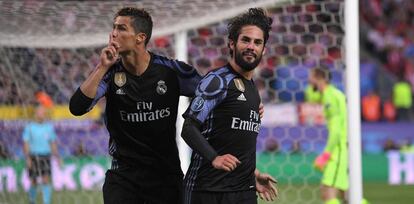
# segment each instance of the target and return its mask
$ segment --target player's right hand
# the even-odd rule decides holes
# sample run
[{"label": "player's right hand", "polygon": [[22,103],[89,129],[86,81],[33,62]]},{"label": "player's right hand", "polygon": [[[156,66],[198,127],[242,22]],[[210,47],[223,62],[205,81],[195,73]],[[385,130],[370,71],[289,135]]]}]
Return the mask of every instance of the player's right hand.
[{"label": "player's right hand", "polygon": [[108,47],[103,48],[101,52],[100,59],[100,64],[103,68],[108,69],[116,62],[119,56],[119,54],[118,50],[120,46],[118,42],[114,41],[112,37],[112,34],[110,34],[109,38],[109,42],[107,46]]},{"label": "player's right hand", "polygon": [[226,155],[218,156],[212,161],[212,166],[217,169],[222,170],[229,172],[232,171],[241,163],[237,158],[230,154],[224,154]]}]

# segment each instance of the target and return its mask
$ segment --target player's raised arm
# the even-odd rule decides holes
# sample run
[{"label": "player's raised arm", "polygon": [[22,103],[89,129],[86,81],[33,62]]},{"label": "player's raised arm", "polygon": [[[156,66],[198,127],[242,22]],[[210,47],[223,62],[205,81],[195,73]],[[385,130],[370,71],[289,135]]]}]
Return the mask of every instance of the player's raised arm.
[{"label": "player's raised arm", "polygon": [[114,65],[118,58],[119,54],[117,50],[119,48],[119,44],[112,39],[112,33],[110,35],[108,46],[102,49],[99,63],[70,99],[69,108],[71,113],[77,116],[82,115],[89,111],[91,106],[96,103],[98,99],[102,97],[106,91],[107,85],[103,80],[106,73],[107,74],[111,66]]}]

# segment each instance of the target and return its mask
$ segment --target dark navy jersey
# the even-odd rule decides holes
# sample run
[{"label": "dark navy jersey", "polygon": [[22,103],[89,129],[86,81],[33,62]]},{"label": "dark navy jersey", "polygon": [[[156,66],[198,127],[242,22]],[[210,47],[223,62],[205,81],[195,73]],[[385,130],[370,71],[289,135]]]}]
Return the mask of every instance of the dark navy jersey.
[{"label": "dark navy jersey", "polygon": [[180,166],[179,156],[176,141],[176,121],[179,97],[180,95],[193,96],[196,87],[201,77],[193,67],[177,60],[173,60],[157,55],[151,53],[151,58],[147,69],[141,76],[137,76],[130,73],[124,68],[120,60],[111,67],[102,80],[99,85],[95,99],[90,108],[102,97],[106,96],[105,122],[110,135],[109,148],[109,153],[113,156],[114,160],[112,168],[116,168],[117,162],[122,165],[122,163],[137,167],[144,170],[161,170],[168,173],[178,173],[182,174]]},{"label": "dark navy jersey", "polygon": [[184,115],[185,118],[191,118],[200,124],[202,134],[216,151],[218,155],[231,154],[239,159],[241,163],[233,172],[227,172],[213,168],[210,161],[201,157],[198,153],[193,152],[192,157],[191,164],[185,178],[185,183],[186,191],[208,191],[223,192],[253,190],[255,189],[255,181],[254,172],[256,164],[256,141],[260,126],[259,108],[260,98],[257,90],[252,80],[248,80],[244,78],[232,69],[229,64],[211,72],[203,78],[196,90],[196,96],[192,101],[190,106]]}]

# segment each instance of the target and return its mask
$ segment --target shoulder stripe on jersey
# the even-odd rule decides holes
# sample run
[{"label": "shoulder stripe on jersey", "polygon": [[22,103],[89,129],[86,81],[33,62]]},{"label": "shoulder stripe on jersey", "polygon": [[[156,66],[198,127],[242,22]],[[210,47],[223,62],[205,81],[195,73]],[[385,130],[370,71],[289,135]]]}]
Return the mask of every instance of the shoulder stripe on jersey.
[{"label": "shoulder stripe on jersey", "polygon": [[172,69],[176,70],[181,75],[185,77],[191,77],[199,73],[191,66],[183,62],[178,61],[180,60],[170,59],[168,58],[163,56],[157,55],[154,54],[153,56],[154,58],[153,63],[158,64],[160,64]]},{"label": "shoulder stripe on jersey", "polygon": [[[202,80],[197,91],[202,94],[206,96],[214,96],[225,90],[228,86],[231,80],[236,77],[236,75],[230,72],[229,67],[225,66],[212,71],[207,74]],[[210,90],[209,91],[210,86],[214,88]]]},{"label": "shoulder stripe on jersey", "polygon": [[[201,93],[206,96],[214,96],[224,91],[226,83],[223,78],[213,73],[214,74],[210,74],[203,79],[197,91],[200,93]],[[210,86],[215,87],[211,90],[209,90]]]},{"label": "shoulder stripe on jersey", "polygon": [[219,68],[208,73],[203,79],[198,86],[196,92],[196,97],[191,103],[190,107],[186,113],[186,116],[193,118],[200,123],[204,123],[208,116],[213,110],[221,101],[225,99],[227,95],[228,85],[231,80],[236,76],[233,72],[232,73],[226,65],[225,67]]},{"label": "shoulder stripe on jersey", "polygon": [[170,60],[166,58],[162,59],[164,58],[158,55],[154,55],[154,61],[153,61],[154,63],[164,65],[170,68],[174,68],[173,67],[171,63],[171,60]]},{"label": "shoulder stripe on jersey", "polygon": [[185,67],[181,66],[180,63],[179,64],[177,60],[175,60],[173,61],[176,66],[178,69],[180,73],[187,75],[193,75],[195,73],[195,69],[188,68],[190,69],[186,70],[185,71]]}]

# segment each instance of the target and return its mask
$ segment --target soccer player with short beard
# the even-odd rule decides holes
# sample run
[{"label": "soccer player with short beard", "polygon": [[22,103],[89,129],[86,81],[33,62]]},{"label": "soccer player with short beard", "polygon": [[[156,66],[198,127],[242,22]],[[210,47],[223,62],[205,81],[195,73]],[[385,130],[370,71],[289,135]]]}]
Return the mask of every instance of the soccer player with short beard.
[{"label": "soccer player with short beard", "polygon": [[196,96],[184,115],[185,120],[182,132],[182,136],[193,150],[191,164],[185,178],[185,204],[257,204],[256,190],[262,199],[273,200],[277,195],[277,191],[273,184],[275,180],[269,175],[260,173],[256,168],[256,141],[260,126],[259,108],[260,98],[252,78],[254,70],[260,62],[265,49],[265,44],[268,39],[272,21],[270,17],[266,16],[264,10],[257,8],[251,8],[246,12],[232,19],[228,25],[229,39],[229,44],[231,59],[229,63],[223,67],[213,70],[204,77],[196,89]]}]

